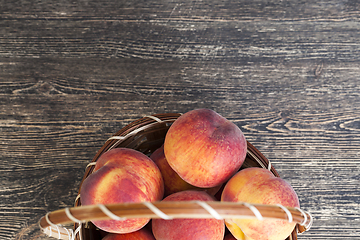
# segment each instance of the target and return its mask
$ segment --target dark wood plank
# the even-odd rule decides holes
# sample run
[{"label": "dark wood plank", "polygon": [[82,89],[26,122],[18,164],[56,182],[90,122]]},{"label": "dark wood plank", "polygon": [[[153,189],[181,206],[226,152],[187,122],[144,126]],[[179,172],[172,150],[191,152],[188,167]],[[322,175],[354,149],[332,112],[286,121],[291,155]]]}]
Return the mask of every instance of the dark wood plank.
[{"label": "dark wood plank", "polygon": [[213,1],[206,3],[189,1],[168,3],[155,1],[147,3],[137,2],[130,4],[94,1],[87,4],[55,6],[49,1],[40,6],[25,2],[24,6],[15,2],[5,4],[0,25],[1,33],[0,43],[2,48],[1,56],[29,57],[59,56],[74,57],[116,57],[154,59],[199,59],[229,61],[275,61],[321,59],[328,61],[355,61],[359,59],[358,32],[359,24],[357,20],[359,6],[355,3],[332,1],[326,4],[292,1],[283,1],[281,5],[260,1],[253,1],[232,3]]},{"label": "dark wood plank", "polygon": [[46,212],[73,205],[85,167],[109,136],[130,122],[145,115],[166,112],[185,112],[195,108],[206,107],[213,109],[236,123],[244,132],[248,140],[267,156],[283,178],[291,183],[299,195],[302,207],[315,215],[314,227],[298,239],[359,239],[359,145],[359,53],[359,4],[355,1],[282,1],[275,3],[264,1],[130,1],[93,1],[53,3],[47,0],[36,4],[29,1],[9,1],[1,3],[0,16],[0,172],[2,219],[0,223],[0,239],[50,239],[39,232],[37,222]]}]

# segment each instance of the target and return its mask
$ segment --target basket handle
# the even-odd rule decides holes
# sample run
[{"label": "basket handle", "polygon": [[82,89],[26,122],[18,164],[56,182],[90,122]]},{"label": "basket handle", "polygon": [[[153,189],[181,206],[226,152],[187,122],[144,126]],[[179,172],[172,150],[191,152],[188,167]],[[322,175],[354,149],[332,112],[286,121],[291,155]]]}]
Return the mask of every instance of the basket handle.
[{"label": "basket handle", "polygon": [[157,202],[129,203],[101,205],[103,204],[67,208],[48,213],[40,219],[39,225],[45,234],[59,239],[70,240],[74,239],[76,234],[80,231],[80,227],[76,229],[75,232],[62,226],[62,224],[74,223],[81,223],[93,220],[104,220],[109,219],[120,220],[132,218],[161,218],[165,219],[186,218],[214,218],[219,219],[242,218],[256,218],[260,220],[267,218],[286,220],[290,222],[294,222],[302,226],[304,230],[309,230],[313,221],[311,214],[298,208],[285,207],[281,205],[250,204],[243,202],[233,203],[235,202],[224,202],[214,201],[206,202],[200,201],[164,202]]}]

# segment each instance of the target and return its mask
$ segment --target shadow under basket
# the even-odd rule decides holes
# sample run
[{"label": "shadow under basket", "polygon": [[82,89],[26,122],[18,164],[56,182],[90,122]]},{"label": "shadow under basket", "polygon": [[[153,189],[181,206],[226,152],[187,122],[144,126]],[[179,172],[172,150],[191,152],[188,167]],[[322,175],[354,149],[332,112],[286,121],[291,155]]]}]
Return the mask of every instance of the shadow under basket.
[{"label": "shadow under basket", "polygon": [[[83,182],[93,171],[97,159],[105,152],[117,147],[129,148],[137,150],[149,156],[164,143],[165,136],[170,126],[181,114],[175,113],[167,113],[143,117],[127,125],[111,137],[106,142],[97,153],[90,164],[86,168],[85,173],[79,188],[79,194]],[[75,201],[75,207],[56,211],[49,213],[40,219],[40,227],[47,235],[62,239],[93,240],[102,240],[104,233],[93,225],[90,220],[99,219],[111,219],[111,217],[97,206],[81,206],[81,198],[80,194]],[[252,205],[265,217],[270,217],[287,220],[291,220],[297,223],[292,233],[286,240],[297,240],[297,234],[310,229],[313,220],[311,214],[298,208],[290,208],[268,205]],[[278,173],[263,154],[254,147],[251,143],[247,142],[247,154],[246,159],[241,168],[256,167],[269,169],[275,176],[279,177]],[[208,205],[223,216],[240,214],[238,215],[254,217],[254,212],[249,208],[249,204],[245,205],[230,205],[236,203],[227,203],[215,202]],[[153,206],[166,214],[167,208],[176,208],[180,215],[188,214],[189,218],[196,218],[196,214],[202,211],[211,217],[211,214],[199,205],[192,203],[193,205],[182,203],[172,206],[163,206],[161,202],[154,202]],[[117,216],[131,216],[129,208],[129,204],[118,204],[116,205],[105,205],[106,209]],[[138,209],[137,215],[141,214],[148,217],[158,218],[160,217],[142,203],[131,205],[132,210]],[[74,230],[63,228],[61,224],[69,223],[74,222]],[[230,211],[239,211],[235,213]]]}]

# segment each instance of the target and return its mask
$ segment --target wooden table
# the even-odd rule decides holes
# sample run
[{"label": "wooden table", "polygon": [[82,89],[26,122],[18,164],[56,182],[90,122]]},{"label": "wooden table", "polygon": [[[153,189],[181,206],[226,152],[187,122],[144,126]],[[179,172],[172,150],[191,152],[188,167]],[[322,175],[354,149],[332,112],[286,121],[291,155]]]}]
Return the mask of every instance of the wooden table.
[{"label": "wooden table", "polygon": [[312,213],[315,219],[311,230],[301,235],[298,239],[360,239],[359,195],[360,153],[360,92],[359,79],[360,37],[359,4],[355,1],[299,1],[295,0],[277,1],[221,1],[217,0],[201,1],[104,1],[94,0],[74,2],[70,1],[44,1],[36,2],[26,1],[2,1],[0,9],[0,127],[1,131],[0,152],[1,213],[0,239],[50,239],[38,229],[38,220],[48,212],[72,206],[86,166],[107,138],[127,124],[145,115],[167,112],[184,112],[197,108],[211,108],[238,125],[243,131],[248,141],[257,147],[272,163],[282,177],[291,183],[299,196],[302,208]]}]

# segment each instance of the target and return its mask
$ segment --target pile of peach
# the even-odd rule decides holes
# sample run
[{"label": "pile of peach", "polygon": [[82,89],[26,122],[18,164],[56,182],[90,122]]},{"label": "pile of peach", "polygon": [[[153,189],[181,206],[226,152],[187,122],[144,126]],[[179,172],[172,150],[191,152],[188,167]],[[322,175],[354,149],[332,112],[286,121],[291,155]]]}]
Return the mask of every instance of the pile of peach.
[{"label": "pile of peach", "polygon": [[[96,164],[93,173],[86,178],[82,185],[80,193],[82,205],[136,202],[169,201],[190,201],[194,200],[209,201],[246,202],[256,204],[280,204],[287,207],[299,207],[299,201],[297,195],[291,186],[284,180],[274,176],[268,169],[256,168],[247,168],[240,170],[247,154],[247,142],[241,130],[232,122],[209,109],[196,109],[182,115],[173,123],[167,132],[163,146],[157,150],[149,157],[139,151],[123,148],[115,148],[101,155]],[[266,219],[262,221],[248,218],[220,220],[214,219],[175,219],[171,220],[157,219],[147,219],[105,220],[93,221],[94,225],[105,232],[103,240],[137,239],[142,240],[195,240],[199,239],[216,240],[230,239],[261,240],[284,240],[290,235],[296,225],[285,220]]]}]

